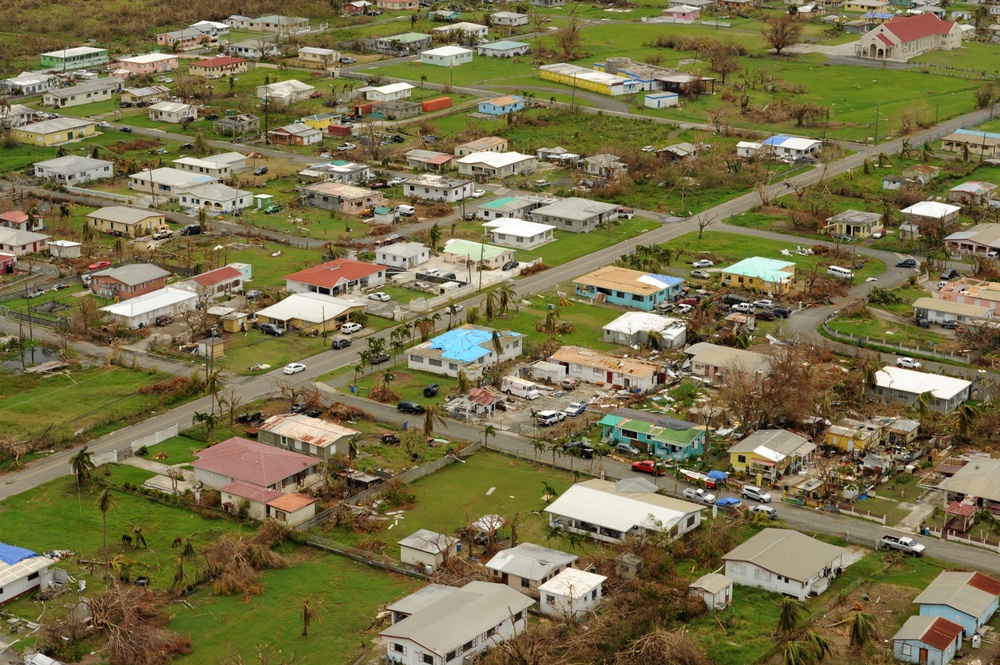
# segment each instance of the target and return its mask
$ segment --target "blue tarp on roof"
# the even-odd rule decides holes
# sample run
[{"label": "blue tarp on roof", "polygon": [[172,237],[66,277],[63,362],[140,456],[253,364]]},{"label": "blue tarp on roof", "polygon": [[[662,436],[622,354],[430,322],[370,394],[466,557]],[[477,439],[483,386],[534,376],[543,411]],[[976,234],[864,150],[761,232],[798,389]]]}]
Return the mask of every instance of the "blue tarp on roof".
[{"label": "blue tarp on roof", "polygon": [[956,129],[954,134],[975,136],[976,137],[984,137],[990,139],[1000,139],[1000,134],[995,133],[978,131],[965,129]]},{"label": "blue tarp on roof", "polygon": [[38,556],[37,553],[27,549],[10,545],[0,542],[0,562],[12,566],[19,562],[32,557]]},{"label": "blue tarp on roof", "polygon": [[[467,363],[473,362],[491,353],[492,349],[492,331],[486,330],[460,328],[452,330],[432,339],[430,349],[442,349],[442,358],[457,360]],[[518,333],[507,332],[500,335],[520,336]]]},{"label": "blue tarp on roof", "polygon": [[763,146],[764,145],[768,145],[779,146],[783,143],[790,138],[786,135],[776,135],[771,137],[770,137],[761,142]]}]

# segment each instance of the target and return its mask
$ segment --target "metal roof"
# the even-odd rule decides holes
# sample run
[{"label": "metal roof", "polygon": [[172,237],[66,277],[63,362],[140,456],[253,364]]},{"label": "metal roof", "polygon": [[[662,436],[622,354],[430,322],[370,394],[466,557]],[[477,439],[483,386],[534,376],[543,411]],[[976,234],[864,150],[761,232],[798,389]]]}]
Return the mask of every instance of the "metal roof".
[{"label": "metal roof", "polygon": [[610,371],[641,379],[654,376],[662,370],[660,365],[639,359],[620,357],[586,349],[581,347],[563,346],[554,353],[549,359],[558,363],[572,363],[605,371]]},{"label": "metal roof", "polygon": [[458,542],[457,538],[425,529],[421,529],[397,542],[399,546],[417,550],[431,554],[437,555],[446,550]]},{"label": "metal roof", "polygon": [[782,529],[766,528],[722,557],[726,561],[748,562],[775,574],[801,582],[807,582],[848,552],[847,549],[828,544],[795,531]]},{"label": "metal roof", "polygon": [[981,458],[973,460],[964,465],[951,477],[941,482],[940,487],[950,492],[996,501],[1000,501],[1000,459]]},{"label": "metal roof", "polygon": [[84,172],[89,170],[102,168],[106,166],[113,166],[113,162],[81,156],[70,155],[63,157],[37,162],[34,164],[36,168],[40,167],[49,172],[60,174],[72,174]]},{"label": "metal roof", "polygon": [[923,642],[936,649],[944,651],[964,633],[962,627],[942,617],[917,615],[909,617],[905,623],[893,637],[893,640],[914,640]]},{"label": "metal roof", "polygon": [[269,487],[297,474],[309,471],[318,463],[314,458],[238,437],[234,437],[196,453],[198,459],[192,463],[192,467],[264,487]]},{"label": "metal roof", "polygon": [[688,588],[699,589],[714,594],[719,592],[734,584],[732,580],[724,575],[716,573],[709,573],[702,576],[690,584]]},{"label": "metal roof", "polygon": [[93,273],[93,277],[105,277],[130,286],[134,286],[160,279],[164,279],[170,276],[170,272],[152,264],[130,264],[122,266],[110,268]]},{"label": "metal roof", "polygon": [[489,228],[489,232],[518,237],[524,237],[528,238],[543,234],[556,228],[555,226],[536,223],[514,218],[499,218],[492,221],[484,223],[482,226]]},{"label": "metal roof", "polygon": [[0,542],[0,589],[14,581],[25,578],[34,573],[48,568],[54,562],[30,550]]},{"label": "metal roof", "polygon": [[319,448],[325,448],[332,445],[345,438],[352,437],[360,432],[331,422],[301,414],[290,413],[272,416],[259,426],[259,430],[268,432],[281,436],[304,442]]},{"label": "metal roof", "polygon": [[365,307],[364,303],[350,299],[329,296],[317,293],[293,293],[280,302],[259,311],[257,315],[273,320],[285,322],[295,319],[312,324],[318,324],[335,319],[345,313],[356,309],[361,311]]},{"label": "metal roof", "polygon": [[698,362],[712,366],[726,369],[746,372],[765,371],[769,369],[770,361],[768,357],[756,352],[717,345],[711,343],[702,342],[691,345],[684,352],[692,357],[692,362]]},{"label": "metal roof", "polygon": [[578,556],[530,543],[523,543],[513,548],[504,550],[496,554],[486,565],[490,569],[536,581],[544,579],[556,568],[573,564],[577,560]]},{"label": "metal roof", "polygon": [[387,610],[408,615],[413,614],[421,610],[440,599],[460,590],[454,587],[438,584],[428,584],[428,585],[405,597],[393,603],[386,606]]},{"label": "metal roof", "polygon": [[194,304],[197,299],[197,294],[184,290],[167,287],[143,295],[101,308],[104,312],[125,318],[132,318],[170,307],[176,309],[181,306],[185,308]]},{"label": "metal roof", "polygon": [[772,429],[770,430],[758,430],[729,449],[730,453],[737,453],[748,452],[755,453],[773,462],[779,462],[792,455],[804,456],[815,450],[815,445],[804,438],[782,429]]},{"label": "metal roof", "polygon": [[704,507],[695,504],[649,492],[619,492],[612,482],[595,479],[573,485],[544,510],[548,513],[586,522],[608,529],[625,533],[636,527],[666,532],[690,515],[699,513]]},{"label": "metal roof", "polygon": [[919,395],[926,392],[931,392],[935,398],[948,401],[971,387],[971,381],[892,366],[886,366],[876,372],[876,387]]},{"label": "metal roof", "polygon": [[[577,278],[575,282],[579,284],[622,291],[630,294],[647,295],[653,295],[665,289],[679,286],[684,283],[683,278],[642,272],[617,266],[609,265]],[[539,208],[531,214],[537,213],[545,208]]]},{"label": "metal roof", "polygon": [[586,571],[573,568],[567,568],[539,587],[539,593],[552,594],[567,597],[580,598],[590,593],[606,581],[607,577]]},{"label": "metal roof", "polygon": [[577,197],[571,197],[535,209],[531,213],[565,219],[580,221],[606,214],[618,208],[618,204],[593,201]]},{"label": "metal roof", "polygon": [[464,257],[468,260],[473,261],[493,261],[506,254],[511,254],[515,249],[489,244],[479,243],[457,238],[453,238],[445,242],[443,253],[450,255]]},{"label": "metal roof", "polygon": [[[913,602],[918,605],[943,605],[975,618],[981,618],[996,603],[1000,589],[1000,585],[980,573],[946,571],[939,574]],[[989,584],[975,578],[984,578]]]},{"label": "metal roof", "polygon": [[519,333],[472,326],[467,324],[444,333],[431,339],[426,345],[419,345],[412,350],[418,350],[423,347],[429,350],[439,350],[441,357],[466,363],[474,362],[493,353],[492,342],[493,333],[496,332],[500,337],[502,343],[506,343],[505,337],[521,337]]},{"label": "metal roof", "polygon": [[87,215],[88,218],[128,225],[137,224],[142,222],[152,217],[162,218],[162,213],[121,206],[109,206],[97,210]]}]

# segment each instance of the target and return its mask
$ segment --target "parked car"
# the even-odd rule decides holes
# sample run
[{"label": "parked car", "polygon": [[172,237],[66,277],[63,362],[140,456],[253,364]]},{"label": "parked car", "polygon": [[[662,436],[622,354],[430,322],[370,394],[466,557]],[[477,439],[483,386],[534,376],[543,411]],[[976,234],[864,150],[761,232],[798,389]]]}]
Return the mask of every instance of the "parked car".
[{"label": "parked car", "polygon": [[948,320],[941,323],[942,328],[953,330],[958,330],[960,323],[956,320]]},{"label": "parked car", "polygon": [[482,189],[476,189],[471,193],[472,198],[481,198],[486,195],[486,191]]},{"label": "parked car", "polygon": [[429,398],[437,396],[439,392],[439,384],[430,384],[423,389],[423,396]]},{"label": "parked car", "polygon": [[942,273],[941,278],[943,280],[949,280],[957,278],[961,276],[958,270],[954,268],[949,268]]},{"label": "parked car", "polygon": [[103,129],[107,129],[111,128],[111,124],[105,121],[101,122],[97,123],[97,127]]},{"label": "parked car", "polygon": [[562,410],[567,416],[572,417],[578,416],[585,412],[587,406],[586,402],[572,402]]},{"label": "parked car", "polygon": [[578,381],[573,378],[564,378],[561,383],[562,390],[573,391],[578,385]]},{"label": "parked car", "polygon": [[400,438],[394,434],[388,433],[383,433],[380,437],[380,442],[387,445],[400,444]]},{"label": "parked car", "polygon": [[281,205],[277,204],[271,204],[263,209],[264,214],[275,214],[281,212],[283,209]]},{"label": "parked car", "polygon": [[628,455],[637,455],[640,453],[639,449],[630,444],[626,442],[619,442],[615,447],[615,451],[618,453]]},{"label": "parked car", "polygon": [[335,150],[342,151],[349,151],[354,150],[358,147],[355,144],[347,142],[340,145]]},{"label": "parked car", "polygon": [[711,505],[716,501],[716,496],[700,488],[686,488],[683,492],[684,498],[689,499],[695,502]]},{"label": "parked car", "polygon": [[519,262],[514,260],[506,262],[502,267],[502,270],[505,271],[513,270],[519,266]]},{"label": "parked car", "polygon": [[759,487],[751,485],[747,485],[743,487],[741,494],[744,499],[752,499],[762,503],[770,503],[772,499],[771,495],[763,489]]},{"label": "parked car", "polygon": [[32,299],[44,295],[46,291],[42,289],[35,289],[26,294],[25,299]]},{"label": "parked car", "polygon": [[399,177],[395,177],[388,181],[388,186],[395,186],[403,184],[405,182],[405,178]]},{"label": "parked car", "polygon": [[331,346],[332,349],[337,350],[345,348],[350,347],[352,343],[351,339],[342,337],[340,338],[336,338],[332,341]]},{"label": "parked car", "polygon": [[402,401],[397,404],[397,410],[403,413],[412,414],[422,414],[426,411],[424,406],[409,401]]},{"label": "parked car", "polygon": [[169,238],[173,236],[172,230],[165,226],[162,226],[155,228],[152,234],[152,239],[157,240]]},{"label": "parked car", "polygon": [[427,269],[422,273],[429,276],[435,276],[435,277],[440,275],[440,270],[431,268],[433,269]]},{"label": "parked car", "polygon": [[546,187],[551,183],[545,179],[538,179],[534,181],[534,186],[539,187]]},{"label": "parked car", "polygon": [[776,317],[775,313],[772,310],[765,309],[759,310],[754,313],[755,317],[759,320],[770,321],[774,320]]},{"label": "parked car", "polygon": [[907,258],[897,262],[895,267],[906,268],[916,268],[917,264],[916,260],[912,258]]},{"label": "parked car", "polygon": [[677,314],[686,314],[691,312],[695,308],[691,305],[685,304],[679,304],[676,309]]},{"label": "parked car", "polygon": [[[189,151],[194,149],[194,147],[192,143],[184,143],[179,146],[179,149],[183,151]],[[190,119],[193,120],[193,118]]]},{"label": "parked car", "polygon": [[744,505],[740,500],[734,497],[725,497],[717,500],[716,505],[722,508],[734,510],[742,509]]},{"label": "parked car", "polygon": [[538,426],[550,426],[558,424],[561,421],[565,419],[565,415],[558,411],[552,410],[544,410],[536,413],[536,422]]},{"label": "parked car", "polygon": [[422,140],[428,143],[434,143],[438,142],[438,138],[436,136],[432,135],[425,135],[421,137]]},{"label": "parked car", "polygon": [[215,120],[219,119],[219,115],[215,113],[211,113],[204,116],[205,121],[206,120]]},{"label": "parked car", "polygon": [[919,362],[910,357],[901,357],[896,361],[896,366],[900,368],[913,369],[920,369],[923,365]]},{"label": "parked car", "polygon": [[261,166],[254,169],[253,175],[257,176],[264,175],[268,173],[268,166]]},{"label": "parked car", "polygon": [[379,365],[383,363],[390,362],[391,358],[389,354],[383,352],[379,354],[373,356],[368,360],[373,365]]},{"label": "parked car", "polygon": [[247,292],[245,296],[248,301],[254,301],[258,299],[262,296],[262,291],[254,289]]},{"label": "parked car", "polygon": [[708,272],[700,269],[690,271],[690,276],[698,279],[710,279],[712,275]]},{"label": "parked car", "polygon": [[126,133],[133,133],[133,129],[131,127],[127,126],[123,126],[119,128],[121,132]]},{"label": "parked car", "polygon": [[563,444],[563,450],[564,454],[570,454],[574,450],[578,456],[583,459],[592,459],[594,454],[594,449],[586,440],[579,440]]},{"label": "parked car", "polygon": [[668,301],[664,301],[655,305],[655,310],[660,313],[667,313],[672,312],[675,308],[675,304]]},{"label": "parked car", "polygon": [[774,302],[769,299],[761,299],[753,302],[752,304],[754,308],[759,309],[766,309],[770,310],[774,308]]},{"label": "parked car", "polygon": [[348,322],[343,324],[340,328],[341,334],[350,335],[362,330],[363,326],[361,324],[354,322]]},{"label": "parked car", "polygon": [[641,147],[641,152],[645,152],[647,153],[654,152],[655,150],[654,146],[650,145],[647,145],[642,148]]},{"label": "parked car", "polygon": [[367,299],[379,302],[387,302],[391,300],[391,297],[387,294],[383,292],[376,292],[369,295]]},{"label": "parked car", "polygon": [[342,56],[344,57],[340,57],[339,62],[342,64],[353,64],[357,62],[355,58],[350,57],[346,56]]},{"label": "parked car", "polygon": [[917,542],[911,538],[885,534],[880,540],[880,545],[889,549],[894,549],[918,557],[923,556],[926,550],[926,546]]},{"label": "parked car", "polygon": [[200,224],[189,224],[182,228],[180,234],[181,236],[185,236],[198,235],[202,232]]},{"label": "parked car", "polygon": [[777,306],[779,307],[775,307],[771,310],[774,315],[781,318],[788,318],[790,314],[790,310],[785,307]]},{"label": "parked car", "polygon": [[772,520],[777,519],[777,513],[776,509],[770,506],[766,505],[757,505],[750,508],[750,513],[761,513],[765,515]]},{"label": "parked car", "polygon": [[262,325],[261,324],[260,329],[262,333],[278,337],[285,335],[286,334],[286,330],[272,323],[266,323]]},{"label": "parked car", "polygon": [[650,460],[644,460],[631,463],[631,467],[634,472],[647,473],[657,476],[661,476],[665,473],[663,469],[658,467],[657,462]]},{"label": "parked car", "polygon": [[291,363],[286,365],[283,371],[285,375],[290,375],[302,372],[306,369],[306,365],[301,363]]},{"label": "parked car", "polygon": [[110,261],[106,261],[102,260],[103,261],[98,261],[89,265],[88,268],[90,270],[96,270],[109,267],[112,265]]},{"label": "parked car", "polygon": [[697,260],[692,263],[693,268],[706,268],[714,266],[714,262],[710,260],[706,259],[700,259],[702,260]]},{"label": "parked car", "polygon": [[161,315],[157,316],[154,322],[156,327],[162,327],[168,325],[172,323],[174,319],[171,315]]}]

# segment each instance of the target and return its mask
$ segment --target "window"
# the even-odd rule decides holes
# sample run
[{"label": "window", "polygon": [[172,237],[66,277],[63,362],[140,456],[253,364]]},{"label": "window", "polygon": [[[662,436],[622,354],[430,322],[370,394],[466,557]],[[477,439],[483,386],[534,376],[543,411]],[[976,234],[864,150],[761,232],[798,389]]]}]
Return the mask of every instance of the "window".
[{"label": "window", "polygon": [[491,627],[487,632],[485,635],[487,639],[488,638],[492,637],[497,632],[497,628],[495,627]]},{"label": "window", "polygon": [[688,527],[692,527],[695,525],[696,521],[696,515],[692,514],[687,519],[686,524]]},{"label": "window", "polygon": [[742,464],[744,464],[748,461],[746,455],[741,454],[737,454],[737,461]]},{"label": "window", "polygon": [[473,639],[463,645],[463,651],[467,651],[473,648],[477,642],[477,638],[473,638]]},{"label": "window", "polygon": [[434,665],[434,659],[433,655],[429,654],[422,654],[421,658],[421,662],[425,663],[429,665]]},{"label": "window", "polygon": [[521,620],[523,616],[523,611],[520,611],[514,615],[514,621],[516,622]]},{"label": "window", "polygon": [[404,655],[407,653],[406,648],[404,645],[397,643],[393,643],[392,647],[394,652]]},{"label": "window", "polygon": [[524,588],[529,588],[530,586],[530,580],[527,578],[521,578],[521,587]]},{"label": "window", "polygon": [[433,366],[434,367],[442,367],[444,363],[440,360],[436,359],[429,359],[428,361],[429,365]]},{"label": "window", "polygon": [[591,595],[591,600],[596,600],[598,595],[598,589],[596,588],[592,590]]},{"label": "window", "polygon": [[422,356],[411,355],[410,357],[410,361],[414,363],[421,364],[425,361],[424,360]]},{"label": "window", "polygon": [[912,648],[911,644],[902,643],[901,646],[901,656],[911,656]]},{"label": "window", "polygon": [[453,660],[457,657],[457,649],[446,654],[445,659],[446,662],[449,662]]},{"label": "window", "polygon": [[546,603],[550,604],[554,604],[556,600],[555,596],[550,594],[546,594]]},{"label": "window", "polygon": [[36,571],[32,573],[28,576],[28,580],[34,580],[39,578],[40,573]]}]

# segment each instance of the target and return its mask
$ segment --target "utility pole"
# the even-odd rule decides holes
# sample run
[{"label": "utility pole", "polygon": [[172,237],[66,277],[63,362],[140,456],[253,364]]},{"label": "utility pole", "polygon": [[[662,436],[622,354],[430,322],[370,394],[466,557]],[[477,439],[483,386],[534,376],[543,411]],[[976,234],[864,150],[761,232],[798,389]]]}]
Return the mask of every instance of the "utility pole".
[{"label": "utility pole", "polygon": [[264,79],[265,91],[264,105],[265,123],[265,144],[269,144],[269,104],[270,92],[269,88],[270,82],[270,78],[268,74]]},{"label": "utility pole", "polygon": [[880,110],[880,102],[878,102],[877,106],[875,122],[874,139],[874,145],[877,146],[878,144],[878,130]]}]

